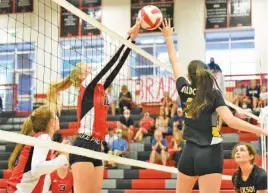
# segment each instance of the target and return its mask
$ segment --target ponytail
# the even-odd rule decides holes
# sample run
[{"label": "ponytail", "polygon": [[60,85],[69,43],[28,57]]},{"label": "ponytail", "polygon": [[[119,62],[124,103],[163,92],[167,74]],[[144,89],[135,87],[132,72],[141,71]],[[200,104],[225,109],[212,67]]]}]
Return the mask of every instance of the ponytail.
[{"label": "ponytail", "polygon": [[200,112],[204,110],[205,108],[213,103],[213,95],[214,79],[213,75],[207,70],[203,68],[198,68],[196,71],[195,76],[196,74],[196,94],[192,101],[193,102],[190,102],[186,103],[186,107],[185,112],[191,116],[192,118],[196,118],[199,116]]},{"label": "ponytail", "polygon": [[60,82],[56,83],[51,83],[48,89],[47,96],[48,103],[50,107],[51,108],[56,112],[60,113],[61,109],[60,103],[61,105],[61,103],[58,97],[58,93],[61,91],[65,90],[71,87],[72,85],[72,83],[70,75],[65,78],[65,79]]},{"label": "ponytail", "polygon": [[[17,160],[19,156],[24,145],[22,144],[16,144],[15,148],[12,153],[8,161],[8,167],[9,169],[13,169],[15,166]],[[33,128],[33,124],[31,118],[32,117],[28,117],[24,123],[22,127],[21,134],[28,136],[33,136],[34,133]]]},{"label": "ponytail", "polygon": [[239,184],[238,186],[239,176],[241,179],[241,169],[239,168],[237,172],[235,174],[233,179],[233,183],[234,189],[236,193],[240,193]]}]

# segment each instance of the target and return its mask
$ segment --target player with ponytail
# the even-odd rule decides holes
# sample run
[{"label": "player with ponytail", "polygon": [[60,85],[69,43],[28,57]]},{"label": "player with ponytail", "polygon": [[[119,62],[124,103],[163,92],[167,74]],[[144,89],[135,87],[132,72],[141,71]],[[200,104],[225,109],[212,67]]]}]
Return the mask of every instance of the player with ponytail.
[{"label": "player with ponytail", "polygon": [[164,19],[162,28],[160,28],[166,41],[168,52],[170,62],[172,66],[174,76],[176,80],[176,86],[181,100],[185,115],[185,125],[183,137],[186,141],[178,166],[177,185],[177,192],[182,193],[188,193],[192,192],[193,187],[198,178],[200,192],[211,193],[219,193],[222,179],[223,161],[224,157],[223,155],[222,138],[220,134],[219,123],[219,116],[232,128],[262,135],[267,135],[267,132],[261,128],[250,124],[235,117],[233,115],[227,106],[221,92],[218,88],[216,81],[212,74],[207,70],[207,66],[201,60],[192,60],[188,66],[188,82],[184,76],[180,62],[175,49],[172,37],[173,31],[170,20]]}]

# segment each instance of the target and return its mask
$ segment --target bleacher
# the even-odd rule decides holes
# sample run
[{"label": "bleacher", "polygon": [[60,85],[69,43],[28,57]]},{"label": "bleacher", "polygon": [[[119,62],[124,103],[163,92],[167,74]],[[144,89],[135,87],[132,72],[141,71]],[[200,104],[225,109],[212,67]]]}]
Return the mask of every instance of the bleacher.
[{"label": "bleacher", "polygon": [[[103,191],[105,193],[147,193],[151,192],[158,193],[175,193],[176,181],[176,175],[169,173],[131,167],[127,165],[118,165],[117,169],[106,169],[104,174]],[[232,175],[236,169],[236,164],[231,158],[231,152],[235,144],[240,141],[246,141],[251,143],[257,149],[257,139],[256,135],[242,132],[238,133],[237,131],[225,126],[222,128],[224,143],[223,142],[224,152],[224,175]],[[3,190],[6,186],[6,180],[10,177],[10,172],[7,168],[7,161],[16,144],[2,141],[0,144],[0,189]],[[143,143],[131,143],[126,157],[143,161],[148,161],[150,157],[152,136],[145,136]],[[74,135],[77,131],[78,124],[76,122],[76,110],[63,110],[61,114],[60,122],[61,132],[68,137]],[[7,130],[12,132],[16,132],[20,131],[20,127],[26,117],[24,116],[17,116],[16,113],[3,113],[1,116],[1,129]],[[231,181],[222,180],[222,193],[234,193]],[[137,123],[142,116],[142,109],[138,108],[134,108],[131,113],[134,120]],[[109,114],[108,119],[108,126],[115,127],[116,123],[119,119],[120,115],[113,116]],[[258,156],[256,160],[257,165],[261,165],[261,160]],[[168,166],[173,166],[174,162],[170,159],[168,162]],[[171,136],[166,136],[167,140],[170,141]],[[196,184],[195,189],[198,189],[198,184]],[[197,193],[199,191],[193,191]]]}]

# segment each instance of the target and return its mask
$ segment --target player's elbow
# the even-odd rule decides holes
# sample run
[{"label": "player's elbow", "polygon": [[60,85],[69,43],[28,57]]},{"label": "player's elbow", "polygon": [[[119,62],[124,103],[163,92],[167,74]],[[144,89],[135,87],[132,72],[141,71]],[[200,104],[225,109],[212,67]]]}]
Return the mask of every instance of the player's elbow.
[{"label": "player's elbow", "polygon": [[235,127],[236,117],[232,115],[229,116],[222,120],[224,120],[224,121],[228,126],[229,127],[234,128]]},{"label": "player's elbow", "polygon": [[43,174],[41,174],[39,169],[35,167],[34,166],[31,170],[31,175],[36,178],[38,178]]}]

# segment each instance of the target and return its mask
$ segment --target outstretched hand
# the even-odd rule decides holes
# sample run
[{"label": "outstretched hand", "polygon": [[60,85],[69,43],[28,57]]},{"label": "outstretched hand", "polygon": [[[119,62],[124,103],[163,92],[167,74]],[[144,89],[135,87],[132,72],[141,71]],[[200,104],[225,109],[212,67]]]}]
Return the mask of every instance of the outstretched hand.
[{"label": "outstretched hand", "polygon": [[171,27],[171,21],[170,17],[167,21],[166,17],[162,22],[162,27],[163,25],[162,29],[160,26],[159,28],[163,35],[166,39],[171,38],[172,38],[173,30],[174,32],[174,27]]},{"label": "outstretched hand", "polygon": [[134,41],[137,37],[139,33],[142,20],[142,19],[139,20],[138,18],[136,21],[136,24],[129,29],[128,33],[131,38],[131,40],[133,40]]}]

